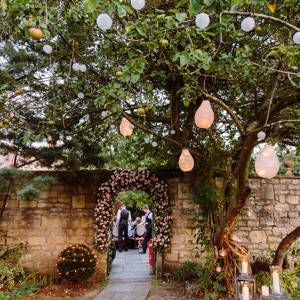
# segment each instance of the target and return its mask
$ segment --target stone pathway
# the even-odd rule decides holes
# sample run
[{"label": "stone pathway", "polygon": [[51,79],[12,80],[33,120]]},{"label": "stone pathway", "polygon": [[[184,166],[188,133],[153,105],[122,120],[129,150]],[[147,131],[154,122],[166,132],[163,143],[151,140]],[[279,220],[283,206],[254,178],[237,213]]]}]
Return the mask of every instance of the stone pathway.
[{"label": "stone pathway", "polygon": [[109,276],[109,284],[104,289],[96,298],[96,300],[145,300],[150,290],[152,277],[150,274],[150,270],[148,266],[148,254],[139,254],[137,249],[134,249],[127,252],[117,253],[116,257],[113,262],[111,272]]}]

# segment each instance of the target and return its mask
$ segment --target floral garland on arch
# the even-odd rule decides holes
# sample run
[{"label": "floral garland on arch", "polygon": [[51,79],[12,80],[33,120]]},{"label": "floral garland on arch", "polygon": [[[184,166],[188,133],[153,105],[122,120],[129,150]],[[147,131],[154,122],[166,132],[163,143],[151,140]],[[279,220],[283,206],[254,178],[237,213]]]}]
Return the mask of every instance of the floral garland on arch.
[{"label": "floral garland on arch", "polygon": [[95,245],[98,250],[102,251],[107,250],[112,240],[113,212],[116,197],[121,191],[134,189],[146,191],[150,196],[153,202],[154,225],[153,227],[154,231],[153,245],[160,253],[170,245],[171,225],[171,207],[169,203],[167,184],[145,169],[140,169],[136,171],[130,170],[125,170],[115,171],[108,181],[102,184],[99,188],[97,196],[97,204],[95,210]]}]

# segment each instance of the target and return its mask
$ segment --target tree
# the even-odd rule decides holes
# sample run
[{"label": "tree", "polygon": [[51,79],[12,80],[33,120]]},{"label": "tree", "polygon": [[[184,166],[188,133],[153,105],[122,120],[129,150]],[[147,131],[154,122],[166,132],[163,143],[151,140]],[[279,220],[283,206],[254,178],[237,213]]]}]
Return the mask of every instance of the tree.
[{"label": "tree", "polygon": [[[4,119],[0,139],[10,141],[13,146],[2,145],[10,151],[17,151],[26,157],[33,157],[49,165],[61,160],[61,166],[78,167],[101,167],[110,150],[118,151],[119,140],[115,138],[121,117],[126,117],[140,133],[130,141],[140,153],[146,152],[148,157],[153,157],[153,151],[164,166],[175,164],[182,148],[189,148],[196,161],[195,172],[205,169],[208,176],[220,171],[225,177],[225,194],[231,200],[223,205],[224,213],[214,236],[214,244],[218,250],[224,247],[235,250],[230,236],[239,215],[250,193],[248,182],[248,170],[253,148],[258,144],[257,133],[262,129],[268,134],[264,142],[288,144],[299,147],[299,100],[300,96],[299,63],[300,59],[299,46],[293,43],[292,37],[295,32],[300,30],[295,24],[299,24],[299,6],[295,0],[278,3],[275,12],[271,12],[264,1],[202,1],[148,1],[146,8],[138,12],[133,9],[127,1],[100,1],[87,0],[82,2],[62,1],[48,1],[43,4],[35,1],[2,1],[1,49],[3,65],[0,79],[2,92],[1,105]],[[193,125],[194,114],[203,99],[211,100],[216,117],[214,124],[209,130],[200,130]],[[98,13],[109,13],[114,20],[111,30],[102,31],[95,25]],[[199,29],[194,24],[195,15],[200,12],[210,13],[211,24],[205,29]],[[247,33],[239,29],[243,17],[253,15],[256,21],[255,30]],[[32,40],[29,30],[32,26],[43,29],[45,36],[41,41]],[[42,47],[48,43],[54,48],[51,55],[43,54]],[[74,71],[74,62],[87,66],[86,72]],[[35,141],[47,142],[47,146],[37,148],[33,146]],[[143,144],[144,137],[156,143],[158,147]]]}]

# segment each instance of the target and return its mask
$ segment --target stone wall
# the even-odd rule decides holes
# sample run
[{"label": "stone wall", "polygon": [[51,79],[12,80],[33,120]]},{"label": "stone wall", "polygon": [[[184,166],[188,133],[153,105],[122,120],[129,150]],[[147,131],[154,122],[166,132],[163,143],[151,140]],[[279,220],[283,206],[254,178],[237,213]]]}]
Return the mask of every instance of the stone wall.
[{"label": "stone wall", "polygon": [[271,180],[256,178],[250,179],[250,185],[252,189],[252,193],[240,218],[238,225],[237,237],[240,238],[241,242],[246,245],[254,256],[266,255],[269,250],[275,250],[284,236],[300,225],[300,177],[294,177],[289,178],[283,177],[278,177]]},{"label": "stone wall", "polygon": [[[57,183],[41,191],[40,198],[38,201],[17,201],[16,195],[12,195],[5,211],[3,220],[0,223],[0,244],[9,246],[21,242],[27,242],[29,246],[29,250],[22,258],[22,264],[26,267],[44,273],[55,273],[57,256],[65,247],[75,243],[84,243],[92,247],[93,243],[93,219],[96,195],[96,189],[98,185],[98,180],[89,175],[84,182],[72,181],[69,177],[68,179],[60,178]],[[99,277],[105,276],[106,270],[106,256],[95,252],[97,254],[99,263]]]},{"label": "stone wall", "polygon": [[[109,174],[102,176],[93,176],[86,174],[81,176],[79,181],[64,177],[59,179],[57,183],[42,191],[38,201],[17,201],[15,195],[10,199],[3,219],[0,223],[0,244],[11,245],[20,242],[28,242],[29,250],[22,260],[23,264],[28,267],[46,273],[55,272],[56,258],[61,250],[74,243],[85,243],[92,246],[93,242],[93,231],[94,209],[96,202],[96,191],[99,184],[107,179]],[[296,226],[300,226],[300,178],[276,178],[272,180],[266,180],[255,178],[251,179],[251,185],[253,192],[239,221],[237,235],[246,246],[252,251],[253,255],[258,255],[276,248],[281,239]],[[164,176],[168,184],[172,210],[173,223],[172,232],[171,249],[165,256],[165,270],[172,270],[182,262],[195,259],[195,243],[193,243],[195,229],[194,216],[202,212],[191,202],[194,180],[186,176],[182,177]],[[106,255],[98,254],[99,262],[99,277],[106,275]]]}]

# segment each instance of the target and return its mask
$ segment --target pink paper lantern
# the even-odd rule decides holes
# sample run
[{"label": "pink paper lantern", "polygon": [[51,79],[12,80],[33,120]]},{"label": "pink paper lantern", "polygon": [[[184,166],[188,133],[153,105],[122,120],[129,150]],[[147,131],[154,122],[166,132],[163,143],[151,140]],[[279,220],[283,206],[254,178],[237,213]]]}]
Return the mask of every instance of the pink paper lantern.
[{"label": "pink paper lantern", "polygon": [[214,113],[211,106],[210,101],[206,100],[203,100],[203,101],[197,110],[194,117],[196,126],[200,128],[208,129],[212,124],[214,120]]}]

